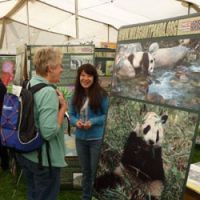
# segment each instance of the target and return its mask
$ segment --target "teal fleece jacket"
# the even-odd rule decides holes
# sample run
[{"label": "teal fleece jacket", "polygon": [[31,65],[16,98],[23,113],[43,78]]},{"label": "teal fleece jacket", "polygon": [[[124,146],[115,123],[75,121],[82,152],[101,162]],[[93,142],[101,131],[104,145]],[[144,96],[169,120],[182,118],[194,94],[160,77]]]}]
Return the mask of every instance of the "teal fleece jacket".
[{"label": "teal fleece jacket", "polygon": [[[61,126],[58,125],[57,120],[59,105],[59,103],[57,95],[55,89],[52,87],[44,87],[34,95],[34,108],[35,122],[37,127],[39,128],[42,135],[44,139],[49,141],[50,149],[50,155],[51,163],[53,167],[65,167],[66,165],[65,158],[66,150],[64,142],[64,129],[63,125]],[[38,163],[38,153],[39,152],[36,151],[32,152],[23,154],[23,156],[32,161]],[[45,79],[39,76],[35,76],[30,80],[31,86],[32,86],[39,83],[45,83],[51,85]],[[47,156],[46,150],[46,146],[45,142],[42,146],[42,162],[43,166],[49,166]]]},{"label": "teal fleece jacket", "polygon": [[[99,113],[94,113],[90,106],[88,106],[88,120],[91,122],[92,126],[90,129],[81,129],[77,127],[76,127],[75,131],[75,135],[77,139],[86,140],[90,140],[101,139],[103,136],[104,127],[107,113],[108,109],[108,106],[109,102],[108,97],[104,97],[101,103],[101,109],[97,112]],[[69,109],[70,123],[74,126],[76,126],[76,122],[80,119],[80,113],[76,112],[76,110],[71,101],[70,104]]]}]

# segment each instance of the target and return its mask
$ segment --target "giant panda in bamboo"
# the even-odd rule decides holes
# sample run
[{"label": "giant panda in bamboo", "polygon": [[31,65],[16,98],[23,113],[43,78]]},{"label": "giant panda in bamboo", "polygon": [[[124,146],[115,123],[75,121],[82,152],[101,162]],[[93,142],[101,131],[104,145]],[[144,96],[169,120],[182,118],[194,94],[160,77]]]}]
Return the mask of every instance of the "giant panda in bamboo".
[{"label": "giant panda in bamboo", "polygon": [[[164,130],[163,125],[167,120],[168,116],[166,115],[159,116],[154,112],[148,112],[145,116],[141,124],[138,123],[135,129],[130,133],[124,146],[119,165],[112,172],[108,172],[96,178],[94,185],[94,190],[98,193],[102,192],[109,188],[112,189],[117,187],[117,185],[121,185],[125,184],[124,176],[129,177],[130,181],[132,179],[136,180],[139,184],[143,185],[145,184],[147,188],[143,198],[144,199],[148,198],[155,199],[159,199],[160,196],[164,187],[165,177],[163,165],[162,154],[162,147],[161,147],[164,137]],[[129,200],[135,200],[142,199],[140,195],[140,198],[137,193],[135,188],[130,188]]]}]

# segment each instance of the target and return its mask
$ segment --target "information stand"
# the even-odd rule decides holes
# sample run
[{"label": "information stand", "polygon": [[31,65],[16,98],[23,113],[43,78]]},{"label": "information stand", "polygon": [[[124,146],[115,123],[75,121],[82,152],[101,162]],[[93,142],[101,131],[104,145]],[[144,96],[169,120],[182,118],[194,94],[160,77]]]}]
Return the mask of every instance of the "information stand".
[{"label": "information stand", "polygon": [[95,65],[97,69],[99,76],[100,82],[102,87],[106,89],[108,92],[111,88],[111,81],[113,68],[115,53],[115,49],[103,48],[95,48]]}]

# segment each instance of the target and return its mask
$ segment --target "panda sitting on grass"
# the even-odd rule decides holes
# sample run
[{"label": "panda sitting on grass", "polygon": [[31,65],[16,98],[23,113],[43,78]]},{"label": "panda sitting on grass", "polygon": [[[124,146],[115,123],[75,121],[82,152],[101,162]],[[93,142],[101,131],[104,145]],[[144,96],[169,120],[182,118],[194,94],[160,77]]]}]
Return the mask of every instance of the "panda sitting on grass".
[{"label": "panda sitting on grass", "polygon": [[[148,112],[145,116],[142,124],[137,124],[135,130],[130,133],[128,138],[125,144],[119,165],[112,172],[108,172],[96,178],[94,185],[95,193],[100,194],[104,192],[108,189],[113,189],[126,184],[126,178],[129,178],[130,184],[133,180],[137,184],[137,189],[135,184],[131,184],[129,191],[129,195],[128,199],[133,200],[151,199],[152,200],[159,199],[161,195],[162,191],[164,187],[165,178],[163,166],[162,155],[162,150],[161,146],[164,136],[164,132],[163,125],[167,120],[168,116],[166,115],[159,116],[153,112]],[[138,188],[143,188],[144,192],[142,195]]]}]

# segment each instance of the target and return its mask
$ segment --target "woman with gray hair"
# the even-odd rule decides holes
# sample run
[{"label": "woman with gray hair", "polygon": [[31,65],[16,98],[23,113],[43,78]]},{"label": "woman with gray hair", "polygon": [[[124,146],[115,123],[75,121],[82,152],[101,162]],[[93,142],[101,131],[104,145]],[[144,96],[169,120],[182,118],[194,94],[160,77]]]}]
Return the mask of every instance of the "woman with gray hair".
[{"label": "woman with gray hair", "polygon": [[43,88],[37,92],[34,96],[34,108],[35,126],[39,129],[41,134],[45,140],[49,142],[49,152],[51,164],[51,168],[49,165],[46,151],[47,146],[45,142],[44,145],[43,143],[41,152],[42,160],[42,167],[39,168],[38,151],[18,155],[18,161],[22,168],[27,182],[28,196],[27,200],[55,200],[59,192],[60,186],[60,168],[66,166],[65,159],[64,132],[63,125],[64,115],[67,109],[67,105],[65,100],[61,92],[55,89],[56,88],[55,84],[59,82],[61,74],[63,70],[61,63],[62,63],[62,55],[57,49],[51,48],[40,48],[36,53],[33,60],[35,67],[36,72],[36,76],[32,77],[30,81],[30,85],[33,86],[39,83],[45,83],[49,85],[49,86]]}]

